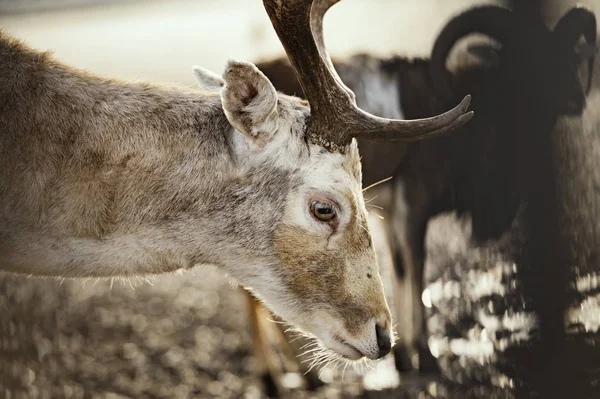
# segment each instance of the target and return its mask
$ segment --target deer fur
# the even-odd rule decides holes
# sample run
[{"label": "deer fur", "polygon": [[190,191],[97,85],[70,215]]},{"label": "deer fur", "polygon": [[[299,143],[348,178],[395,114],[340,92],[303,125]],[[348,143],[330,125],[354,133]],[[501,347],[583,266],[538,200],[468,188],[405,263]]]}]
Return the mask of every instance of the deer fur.
[{"label": "deer fur", "polygon": [[[375,329],[376,322],[391,334],[391,321],[377,268],[361,186],[361,168],[355,139],[346,153],[332,153],[303,137],[309,108],[305,101],[276,92],[271,82],[251,63],[229,61],[218,87],[198,90],[119,81],[100,77],[65,66],[46,53],[35,51],[2,31],[0,43],[0,270],[38,276],[73,277],[109,277],[164,273],[201,264],[216,265],[261,299],[274,313],[320,339],[326,347],[349,359],[380,356]],[[310,215],[310,202],[317,200],[334,201],[340,218],[335,226],[321,223]]]}]

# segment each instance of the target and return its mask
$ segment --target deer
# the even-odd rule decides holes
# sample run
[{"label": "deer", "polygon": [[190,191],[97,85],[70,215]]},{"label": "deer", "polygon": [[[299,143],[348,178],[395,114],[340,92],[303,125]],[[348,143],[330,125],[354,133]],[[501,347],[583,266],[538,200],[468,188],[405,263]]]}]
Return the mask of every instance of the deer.
[{"label": "deer", "polygon": [[82,278],[91,277],[105,278],[166,273],[205,264],[216,266],[251,292],[274,313],[317,339],[325,350],[350,361],[366,358],[376,359],[388,354],[392,345],[392,320],[379,277],[362,190],[360,157],[356,139],[415,141],[447,134],[469,121],[474,114],[468,110],[470,95],[449,111],[429,118],[408,121],[380,118],[357,108],[354,95],[340,80],[325,48],[322,29],[323,14],[337,1],[263,0],[264,6],[309,101],[279,93],[253,63],[229,60],[222,75],[223,86],[213,91],[119,81],[97,76],[64,65],[45,52],[36,51],[2,31],[0,35],[0,243],[0,271],[44,277]]},{"label": "deer", "polygon": [[[472,105],[477,117],[451,136],[415,143],[358,140],[363,162],[363,184],[368,185],[392,175],[394,179],[388,183],[393,199],[383,204],[391,214],[386,221],[392,237],[389,244],[395,253],[396,274],[401,278],[403,300],[397,302],[402,320],[410,319],[399,325],[400,341],[395,347],[397,368],[401,371],[413,370],[412,359],[416,353],[419,359],[418,369],[432,371],[436,366],[425,341],[426,330],[421,296],[426,252],[425,241],[429,221],[436,215],[445,212],[456,212],[461,216],[469,216],[473,224],[472,240],[474,246],[499,238],[509,228],[524,197],[529,180],[526,171],[531,161],[529,155],[536,149],[537,135],[550,134],[559,115],[578,115],[585,109],[586,95],[590,91],[596,40],[596,18],[589,9],[579,6],[568,11],[551,31],[539,20],[516,14],[510,9],[499,6],[475,6],[451,18],[439,33],[429,59],[398,56],[379,58],[363,54],[333,61],[342,79],[357,95],[357,103],[364,109],[381,116],[412,119],[433,115],[467,92],[476,94]],[[281,57],[256,63],[278,89],[289,94],[302,95],[302,90],[288,61]],[[500,43],[470,43],[467,48],[468,58],[460,59],[451,70],[446,65],[451,51],[459,40],[473,33],[482,33]],[[584,62],[588,70],[588,82],[582,83],[577,71]],[[507,165],[504,159],[515,158],[514,165]],[[578,43],[582,35],[587,43]]]}]

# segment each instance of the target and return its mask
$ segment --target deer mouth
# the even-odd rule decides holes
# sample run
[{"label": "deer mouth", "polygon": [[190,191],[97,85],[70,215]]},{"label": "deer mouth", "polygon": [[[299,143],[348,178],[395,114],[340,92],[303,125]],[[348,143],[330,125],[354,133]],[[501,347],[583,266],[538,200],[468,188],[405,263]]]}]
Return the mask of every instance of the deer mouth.
[{"label": "deer mouth", "polygon": [[347,341],[339,337],[335,337],[333,341],[334,345],[328,346],[328,349],[332,351],[346,359],[351,360],[358,360],[364,357],[364,355],[358,348]]}]

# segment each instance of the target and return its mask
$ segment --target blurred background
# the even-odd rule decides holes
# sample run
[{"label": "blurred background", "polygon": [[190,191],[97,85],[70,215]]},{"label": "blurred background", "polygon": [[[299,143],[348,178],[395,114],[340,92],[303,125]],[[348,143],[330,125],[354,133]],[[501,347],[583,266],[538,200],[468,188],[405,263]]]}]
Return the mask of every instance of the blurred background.
[{"label": "blurred background", "polygon": [[[158,277],[149,281],[59,281],[0,275],[0,398],[261,398],[264,394],[252,353],[244,297],[226,277],[211,268],[198,268],[191,273]],[[0,0],[0,27],[37,50],[51,50],[61,62],[99,74],[123,79],[195,85],[191,65],[199,65],[220,72],[228,59],[255,61],[281,55],[282,49],[259,0]],[[325,20],[325,33],[330,54],[341,56],[363,51],[378,55],[428,56],[436,35],[448,17],[471,5],[487,2],[466,0],[345,0],[341,5],[334,7]],[[322,397],[333,398],[365,395],[359,385],[350,379],[344,384],[336,383],[311,393],[299,389],[289,392],[292,398]],[[382,397],[426,397],[414,391],[389,390],[378,394]],[[556,11],[577,2],[555,0]],[[600,10],[600,0],[586,0],[595,11]],[[427,395],[436,396],[429,388]]]},{"label": "blurred background", "polygon": [[[0,26],[17,37],[27,41],[33,48],[53,50],[58,59],[75,66],[115,77],[194,85],[191,66],[196,64],[220,72],[229,58],[252,61],[262,58],[281,55],[283,50],[270,24],[261,2],[257,0],[125,0],[118,1],[85,0],[0,0]],[[325,31],[331,55],[343,55],[364,51],[384,55],[398,52],[423,57],[429,53],[435,36],[449,16],[471,5],[486,2],[470,0],[345,0],[343,4],[333,8],[326,16]]]}]

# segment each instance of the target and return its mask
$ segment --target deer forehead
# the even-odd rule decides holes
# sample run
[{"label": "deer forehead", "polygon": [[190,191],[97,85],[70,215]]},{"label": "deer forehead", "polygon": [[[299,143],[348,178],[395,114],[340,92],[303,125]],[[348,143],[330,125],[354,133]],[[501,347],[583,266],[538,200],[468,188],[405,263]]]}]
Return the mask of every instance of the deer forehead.
[{"label": "deer forehead", "polygon": [[356,140],[353,140],[348,150],[344,153],[331,152],[320,146],[313,144],[309,144],[309,153],[310,159],[303,169],[305,178],[317,187],[322,186],[336,187],[339,189],[344,188],[348,188],[356,194],[361,193],[361,167]]}]

